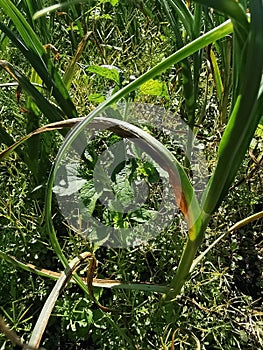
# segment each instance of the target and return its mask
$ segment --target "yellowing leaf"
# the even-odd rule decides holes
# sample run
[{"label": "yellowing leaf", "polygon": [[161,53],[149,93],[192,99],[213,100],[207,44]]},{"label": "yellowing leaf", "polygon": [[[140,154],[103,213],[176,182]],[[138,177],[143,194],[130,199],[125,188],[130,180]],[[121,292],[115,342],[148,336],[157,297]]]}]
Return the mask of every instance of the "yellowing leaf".
[{"label": "yellowing leaf", "polygon": [[140,86],[140,93],[146,95],[158,96],[162,97],[169,98],[167,86],[165,82],[161,82],[157,80],[151,79],[145,83]]},{"label": "yellowing leaf", "polygon": [[96,93],[89,95],[88,98],[90,101],[98,103],[101,103],[105,101],[105,97],[103,95]]}]

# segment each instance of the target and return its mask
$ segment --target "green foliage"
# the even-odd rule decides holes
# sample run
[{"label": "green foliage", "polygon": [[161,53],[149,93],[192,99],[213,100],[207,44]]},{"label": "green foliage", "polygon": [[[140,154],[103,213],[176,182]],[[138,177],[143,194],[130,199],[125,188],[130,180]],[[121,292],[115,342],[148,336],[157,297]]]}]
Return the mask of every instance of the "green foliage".
[{"label": "green foliage", "polygon": [[164,97],[169,98],[167,86],[165,83],[166,82],[160,82],[156,80],[152,79],[149,79],[148,81],[140,86],[140,93],[143,94]]},{"label": "green foliage", "polygon": [[[0,307],[3,318],[26,342],[52,286],[48,279],[58,279],[54,272],[69,268],[69,261],[86,251],[95,252],[98,263],[95,277],[83,268],[72,280],[57,301],[42,344],[46,348],[72,348],[123,349],[194,349],[259,349],[262,345],[262,314],[258,301],[262,288],[260,281],[262,242],[260,235],[263,223],[259,220],[226,235],[229,226],[254,212],[262,212],[261,195],[262,137],[263,3],[259,0],[249,2],[197,0],[193,2],[168,0],[128,1],[69,1],[53,5],[51,1],[26,0],[22,1],[0,0],[0,8],[3,19],[0,24],[1,74],[0,98],[1,104],[0,142],[1,150],[18,142],[9,152],[0,154],[1,228],[0,277],[2,281]],[[167,171],[181,212],[157,237],[126,249],[108,248],[87,241],[62,218],[53,191],[66,198],[77,191],[89,214],[109,227],[134,229],[154,218],[159,209],[164,185],[159,174]],[[137,126],[125,122],[127,102],[131,100],[161,105],[178,113],[189,126],[187,145],[183,153],[168,134],[138,120],[133,120]],[[109,126],[109,131],[98,132],[79,157],[78,182],[75,167],[69,160],[63,166],[69,182],[67,193],[53,182],[69,152],[84,142],[82,131],[95,126]],[[208,186],[202,194],[195,193],[190,156],[193,151],[195,137],[204,141],[209,178]],[[151,160],[134,146],[128,148],[134,158],[122,160],[112,171],[110,159],[101,157],[106,148],[112,150],[123,138],[128,138],[142,143],[151,156]],[[57,154],[66,130],[59,124],[34,134],[30,132],[50,122],[66,121],[64,126],[75,125],[77,115],[87,115],[68,136]],[[91,290],[88,280],[92,277],[134,282]],[[148,193],[140,208],[128,211],[122,210],[139,201],[133,186],[134,182],[147,184]],[[106,313],[94,306],[94,298],[116,312]],[[1,349],[11,349],[10,342],[0,336]],[[194,260],[199,249],[206,252],[198,261]],[[216,237],[221,235],[217,247],[212,246]],[[47,131],[59,128],[60,136]],[[176,190],[180,182],[180,197]],[[158,292],[165,293],[161,301]],[[98,165],[98,158],[105,160]],[[94,184],[94,172],[98,181]]]},{"label": "green foliage", "polygon": [[119,71],[116,67],[112,66],[108,66],[102,65],[104,66],[91,66],[87,68],[87,71],[93,73],[97,74],[105,78],[113,81],[117,84],[119,85],[120,83]]}]

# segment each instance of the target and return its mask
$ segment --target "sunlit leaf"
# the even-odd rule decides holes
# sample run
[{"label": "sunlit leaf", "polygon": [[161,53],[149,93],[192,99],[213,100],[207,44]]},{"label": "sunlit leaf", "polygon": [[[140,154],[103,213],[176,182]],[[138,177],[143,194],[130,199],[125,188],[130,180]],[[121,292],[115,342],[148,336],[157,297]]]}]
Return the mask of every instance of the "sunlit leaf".
[{"label": "sunlit leaf", "polygon": [[96,93],[94,94],[90,94],[88,97],[89,100],[93,102],[100,103],[104,102],[105,101],[105,97],[101,94]]},{"label": "sunlit leaf", "polygon": [[169,96],[167,86],[165,82],[152,79],[149,79],[147,82],[141,85],[139,90],[141,94],[156,96],[165,97],[165,98],[169,98]]},{"label": "sunlit leaf", "polygon": [[106,78],[107,79],[112,80],[116,83],[119,84],[120,78],[119,80],[119,75],[120,69],[117,68],[117,67],[109,65],[103,65],[99,66],[94,65],[90,66],[87,69],[88,72],[94,73],[101,76]]}]

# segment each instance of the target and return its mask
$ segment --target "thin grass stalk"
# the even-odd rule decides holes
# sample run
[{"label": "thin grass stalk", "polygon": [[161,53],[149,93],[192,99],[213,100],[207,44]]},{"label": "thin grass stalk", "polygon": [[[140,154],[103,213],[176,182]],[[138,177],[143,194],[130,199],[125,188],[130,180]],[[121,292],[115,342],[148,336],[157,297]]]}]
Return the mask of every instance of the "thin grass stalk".
[{"label": "thin grass stalk", "polygon": [[[191,13],[184,1],[179,1],[175,2],[172,0],[161,0],[172,29],[175,35],[175,45],[177,49],[179,49],[184,46],[185,37],[189,38],[188,40],[194,39],[200,36],[202,7],[200,4],[195,4],[195,9],[194,14]],[[195,122],[195,106],[198,94],[198,87],[202,58],[202,51],[193,53],[193,64],[191,64],[187,58],[181,62],[182,74],[182,80],[188,124],[192,130]],[[186,154],[189,156],[191,152],[192,141],[190,139]],[[184,29],[180,31],[178,24],[178,19],[183,23]]]},{"label": "thin grass stalk", "polygon": [[[182,83],[186,109],[187,117],[190,126],[193,117],[195,100],[194,99],[194,86],[192,73],[190,64],[188,58],[186,58],[180,62],[182,77]],[[162,0],[161,2],[165,11],[171,26],[171,28],[174,33],[175,37],[173,40],[175,44],[175,47],[177,50],[182,48],[184,45],[183,38],[183,34],[180,30],[178,26],[178,16],[176,12],[177,8],[178,7],[172,8],[171,3],[174,5],[173,1],[167,0]],[[189,163],[187,163],[189,152],[186,152],[187,156],[185,161],[186,161],[185,167],[188,169]],[[193,33],[194,32],[190,31],[192,37]],[[191,135],[193,133],[190,131]]]},{"label": "thin grass stalk", "polygon": [[[31,160],[31,172],[32,170],[37,185],[42,183],[43,176],[46,172],[49,162],[47,153],[42,151],[44,148],[43,146],[46,140],[41,139],[40,134],[27,142],[26,147],[27,152]],[[36,129],[40,127],[40,119],[42,114],[40,109],[39,109],[31,96],[27,94],[26,105],[25,103],[26,109],[26,116],[27,120],[26,125],[26,133],[29,133]],[[31,77],[30,78],[30,82],[32,85],[37,84],[41,84],[42,82],[36,72],[32,69]],[[41,167],[40,164],[45,158],[45,168]]]},{"label": "thin grass stalk", "polygon": [[222,1],[214,0],[193,0],[197,3],[203,4],[204,5],[218,10],[227,15],[227,16],[235,21],[235,25],[239,28],[243,28],[246,32],[248,28],[246,13],[245,14],[245,9],[242,5],[240,1],[232,0],[220,0]]},{"label": "thin grass stalk", "polygon": [[175,0],[159,0],[162,2],[167,2],[171,7],[178,15],[183,24],[185,29],[186,29],[188,35],[193,39],[194,27],[195,26],[194,21],[194,17],[186,5],[185,1],[181,0],[173,1]]},{"label": "thin grass stalk", "polygon": [[46,44],[51,42],[50,37],[50,36],[52,32],[52,17],[50,16],[51,18],[41,18],[36,21],[33,18],[34,13],[43,8],[43,0],[25,0],[23,1],[22,1],[19,7],[21,6],[26,13],[27,20],[32,28],[37,32],[37,34],[41,36],[41,40]]},{"label": "thin grass stalk", "polygon": [[[215,84],[217,87],[217,93],[219,105],[219,125],[223,126],[227,123],[229,111],[229,102],[231,102],[232,86],[232,78],[233,74],[232,69],[232,59],[233,37],[228,35],[226,38],[220,41],[214,43],[211,47],[212,48],[208,47],[209,60],[211,64],[211,68],[213,68],[213,65],[211,57],[211,50],[213,50],[215,57],[219,56],[221,60],[216,60],[219,72],[219,81],[221,78],[221,83],[216,84],[215,74],[214,77]],[[209,20],[209,26],[213,26],[217,25],[222,22],[223,16],[213,13],[213,21],[208,8],[205,12],[206,6],[204,10],[206,16]],[[220,86],[222,83],[222,95],[220,91],[221,87]],[[214,75],[214,68],[213,73]]]},{"label": "thin grass stalk", "polygon": [[[195,112],[196,102],[198,101],[199,93],[199,88],[200,74],[201,70],[203,53],[203,49],[201,49],[193,55],[193,80],[194,102],[194,109],[192,117],[192,123],[190,122],[190,126],[192,126],[192,124],[195,121]],[[195,3],[194,8],[194,18],[193,37],[194,39],[199,37],[201,32],[201,30],[205,30],[202,25],[202,10],[203,6],[199,4]]]},{"label": "thin grass stalk", "polygon": [[248,37],[249,31],[249,24],[248,17],[245,10],[240,1],[230,0],[223,0],[219,1],[215,0],[196,0],[194,1],[207,6],[212,7],[220,11],[228,16],[232,21],[234,26],[233,45],[233,78],[232,105],[232,109],[233,109],[238,96],[240,92],[241,83],[242,79],[244,73],[243,68],[245,65],[245,59],[244,55],[245,45]]},{"label": "thin grass stalk", "polygon": [[[201,69],[203,50],[199,50],[193,54],[193,62],[191,65],[188,57],[180,63],[181,67],[183,91],[185,102],[185,112],[187,121],[190,128],[188,133],[186,151],[186,156],[184,161],[184,165],[190,172],[190,162],[192,153],[194,128],[196,123],[195,116],[196,102],[198,101],[200,73]],[[171,0],[161,0],[171,25],[171,27],[174,32],[176,39],[175,41],[177,48],[183,47],[184,36],[194,39],[200,36],[202,24],[202,5],[198,4],[194,4],[194,14],[191,13],[184,1],[175,2]],[[181,20],[184,26],[184,30],[180,31],[178,27],[178,22],[177,17]]]},{"label": "thin grass stalk", "polygon": [[208,253],[213,248],[225,237],[229,234],[243,227],[252,222],[260,219],[263,218],[263,211],[256,213],[249,216],[244,219],[241,220],[230,227],[229,229],[210,244],[207,249],[203,252],[196,258],[194,260],[192,264],[189,272],[192,273],[195,268]]}]

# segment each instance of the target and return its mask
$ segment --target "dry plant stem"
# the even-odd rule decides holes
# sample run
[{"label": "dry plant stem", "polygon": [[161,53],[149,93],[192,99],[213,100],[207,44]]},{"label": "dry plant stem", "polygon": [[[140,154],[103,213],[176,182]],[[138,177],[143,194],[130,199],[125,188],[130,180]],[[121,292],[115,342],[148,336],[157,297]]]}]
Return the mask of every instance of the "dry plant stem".
[{"label": "dry plant stem", "polygon": [[32,349],[39,349],[39,345],[43,334],[46,328],[49,318],[57,300],[60,294],[67,284],[71,278],[73,274],[80,265],[83,262],[91,257],[93,255],[89,252],[81,254],[79,258],[76,258],[71,261],[56,283],[53,289],[45,303],[40,314],[40,315],[34,328],[30,339],[28,345]]},{"label": "dry plant stem", "polygon": [[227,235],[240,228],[243,227],[248,224],[263,217],[263,211],[261,211],[246,218],[240,221],[235,224],[229,229],[219,237],[203,252],[194,260],[190,269],[190,273],[192,273],[197,264],[201,263],[200,262],[211,249],[218,243]]},{"label": "dry plant stem", "polygon": [[0,331],[5,334],[5,335],[12,343],[14,345],[18,346],[24,350],[33,350],[33,348],[25,344],[23,344],[19,336],[11,329],[9,327],[6,323],[2,317],[0,317]]},{"label": "dry plant stem", "polygon": [[37,135],[45,132],[62,129],[66,127],[70,128],[74,126],[79,122],[80,122],[85,118],[81,117],[83,118],[74,118],[63,121],[62,121],[51,123],[39,128],[23,137],[15,143],[9,147],[0,152],[0,161],[1,161],[7,158],[16,148],[35,135]]},{"label": "dry plant stem", "polygon": [[[102,288],[117,289],[136,290],[161,293],[166,293],[169,291],[169,287],[164,285],[160,285],[144,282],[137,282],[139,283],[118,280],[93,278],[92,282],[92,286]],[[43,277],[47,277],[52,279],[57,280],[61,277],[61,272],[57,272],[49,270],[43,268],[39,268],[34,265],[29,263],[25,263],[18,260],[13,256],[12,256],[0,251],[0,257],[4,260],[9,262],[15,266],[29,272],[31,272]],[[72,277],[69,283],[77,283]],[[81,278],[86,285],[87,283],[87,278]]]},{"label": "dry plant stem", "polygon": [[[231,227],[227,232],[222,235],[217,239],[202,253],[194,260],[194,257],[200,244],[199,240],[191,241],[188,237],[188,241],[177,270],[175,275],[170,284],[171,289],[168,293],[163,295],[162,302],[169,302],[173,301],[180,292],[184,284],[195,267],[214,246],[223,238],[228,234],[246,225],[251,222],[263,217],[263,211],[252,215],[238,222]],[[204,225],[202,229],[203,235],[199,237],[201,240],[205,231],[206,225]],[[178,277],[179,276],[187,276],[183,279]]]}]

